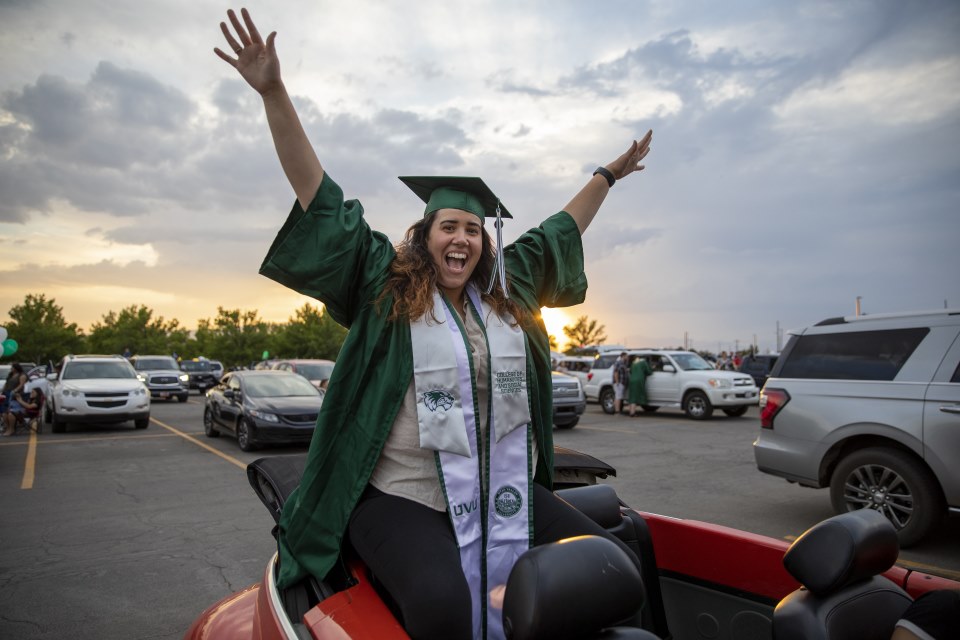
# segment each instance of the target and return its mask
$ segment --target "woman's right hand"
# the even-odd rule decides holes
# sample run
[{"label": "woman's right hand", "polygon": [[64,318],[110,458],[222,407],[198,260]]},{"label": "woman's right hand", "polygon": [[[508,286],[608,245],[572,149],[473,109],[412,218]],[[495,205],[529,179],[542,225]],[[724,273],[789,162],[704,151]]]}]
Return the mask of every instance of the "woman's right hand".
[{"label": "woman's right hand", "polygon": [[245,8],[240,11],[246,26],[242,25],[233,10],[228,10],[228,17],[236,33],[235,38],[226,23],[221,21],[220,27],[229,46],[237,57],[232,57],[220,49],[215,47],[214,52],[222,59],[236,69],[252,88],[262,95],[282,86],[279,62],[274,43],[276,32],[271,32],[264,43],[248,12]]}]

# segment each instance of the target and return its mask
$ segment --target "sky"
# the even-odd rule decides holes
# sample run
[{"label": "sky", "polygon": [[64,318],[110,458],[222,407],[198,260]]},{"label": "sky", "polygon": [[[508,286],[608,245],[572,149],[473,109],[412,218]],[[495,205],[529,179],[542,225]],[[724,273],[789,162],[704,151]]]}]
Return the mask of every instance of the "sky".
[{"label": "sky", "polygon": [[[960,307],[960,4],[953,0],[808,2],[753,0],[558,2],[332,0],[308,3],[248,2],[261,34],[274,31],[284,79],[319,158],[349,198],[360,199],[370,225],[398,242],[423,208],[397,175],[481,175],[516,217],[503,231],[507,242],[562,208],[588,180],[593,169],[614,159],[650,128],[655,133],[645,170],[616,183],[583,239],[589,289],[583,305],[545,312],[548,329],[563,341],[561,327],[583,314],[605,326],[608,342],[638,347],[677,346],[719,351],[755,343],[764,352],[777,349],[778,333],[854,312],[858,295],[864,314]],[[29,293],[44,294],[85,331],[109,312],[142,304],[190,329],[222,308],[256,309],[264,320],[283,322],[308,300],[259,275],[257,269],[295,198],[276,160],[259,97],[211,50],[226,47],[218,27],[230,5],[206,0],[0,0],[0,320]]]}]

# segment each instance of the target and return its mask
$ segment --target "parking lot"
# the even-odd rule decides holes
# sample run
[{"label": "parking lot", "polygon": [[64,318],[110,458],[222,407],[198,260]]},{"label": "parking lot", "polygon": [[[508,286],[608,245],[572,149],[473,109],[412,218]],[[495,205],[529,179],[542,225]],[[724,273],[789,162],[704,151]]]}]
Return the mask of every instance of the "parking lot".
[{"label": "parking lot", "polygon": [[[136,432],[131,424],[73,426],[65,433],[0,439],[0,638],[179,638],[205,606],[258,580],[275,546],[269,531],[274,524],[247,484],[244,466],[260,456],[300,453],[302,448],[282,448],[243,454],[231,438],[209,439],[202,434],[202,398],[192,394],[187,404],[154,402],[150,428]],[[742,418],[720,417],[697,423],[670,409],[634,418],[605,415],[592,403],[575,429],[554,431],[559,445],[584,451],[609,462],[619,473],[609,480],[626,502],[637,509],[713,522],[780,538],[792,539],[812,524],[831,515],[827,493],[794,486],[756,471],[751,445],[759,427],[754,408]],[[952,515],[921,546],[901,553],[903,564],[960,580],[960,516]]]}]

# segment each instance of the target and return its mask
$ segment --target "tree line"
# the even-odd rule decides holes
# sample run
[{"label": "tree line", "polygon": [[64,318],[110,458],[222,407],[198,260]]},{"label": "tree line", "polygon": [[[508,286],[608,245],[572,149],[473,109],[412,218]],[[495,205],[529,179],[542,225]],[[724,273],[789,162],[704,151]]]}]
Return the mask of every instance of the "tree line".
[{"label": "tree line", "polygon": [[8,311],[10,320],[5,326],[9,335],[16,339],[19,351],[2,359],[8,362],[56,362],[65,355],[83,353],[118,354],[128,351],[133,354],[176,355],[184,359],[204,357],[221,361],[227,368],[245,366],[262,359],[266,353],[270,357],[335,359],[348,332],[320,308],[307,303],[284,323],[272,323],[261,320],[257,310],[227,309],[219,306],[215,318],[200,319],[194,332],[181,325],[177,319],[167,320],[145,305],[131,305],[118,311],[109,311],[86,332],[65,319],[62,308],[43,294],[27,294],[23,302]]}]

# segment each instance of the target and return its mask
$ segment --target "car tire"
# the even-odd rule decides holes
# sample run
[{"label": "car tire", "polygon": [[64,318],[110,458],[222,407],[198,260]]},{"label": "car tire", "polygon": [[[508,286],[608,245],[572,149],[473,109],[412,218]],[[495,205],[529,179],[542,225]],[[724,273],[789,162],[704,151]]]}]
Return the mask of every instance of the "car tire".
[{"label": "car tire", "polygon": [[555,423],[554,425],[556,428],[566,430],[574,428],[578,423],[580,418],[578,417],[560,424]]},{"label": "car tire", "polygon": [[713,407],[708,397],[701,391],[695,390],[690,392],[684,397],[682,405],[683,410],[689,418],[696,420],[705,420],[711,418],[713,411]]},{"label": "car tire", "polygon": [[188,401],[188,398],[189,394],[188,393],[186,394],[182,394],[177,396],[177,400],[181,403],[184,403]]},{"label": "car tire", "polygon": [[216,427],[213,418],[212,410],[208,407],[204,411],[203,418],[204,432],[207,437],[214,438],[220,437],[221,433]]},{"label": "car tire", "polygon": [[50,408],[48,407],[44,407],[44,422],[48,424],[52,423],[52,412]]},{"label": "car tire", "polygon": [[55,408],[51,412],[51,433],[64,433],[66,430],[66,424],[62,421],[58,419]]},{"label": "car tire", "polygon": [[237,436],[238,444],[241,450],[247,452],[253,451],[257,449],[257,447],[253,437],[252,429],[248,420],[246,419],[241,419],[237,426]]},{"label": "car tire", "polygon": [[743,406],[728,408],[724,408],[723,411],[727,416],[732,417],[740,417],[744,415],[748,410],[748,404]]},{"label": "car tire", "polygon": [[642,408],[644,412],[649,413],[654,413],[660,409],[660,407],[659,406],[649,405],[641,405]]},{"label": "car tire", "polygon": [[[927,468],[909,454],[889,448],[877,448],[860,449],[843,458],[836,467],[831,478],[830,487],[831,502],[835,512],[842,513],[863,508],[873,508],[889,519],[897,529],[900,546],[905,548],[916,544],[938,524],[946,512],[945,501],[939,485]],[[904,518],[904,509],[911,509]]]},{"label": "car tire", "polygon": [[141,419],[134,420],[135,429],[145,429],[149,426],[150,420],[149,415],[148,417]]},{"label": "car tire", "polygon": [[604,413],[610,415],[614,414],[615,410],[615,395],[613,389],[607,386],[606,388],[602,389],[599,396],[599,400]]}]

